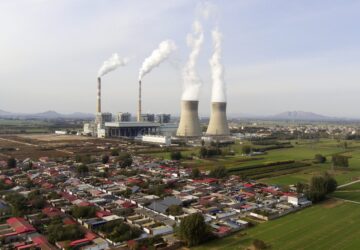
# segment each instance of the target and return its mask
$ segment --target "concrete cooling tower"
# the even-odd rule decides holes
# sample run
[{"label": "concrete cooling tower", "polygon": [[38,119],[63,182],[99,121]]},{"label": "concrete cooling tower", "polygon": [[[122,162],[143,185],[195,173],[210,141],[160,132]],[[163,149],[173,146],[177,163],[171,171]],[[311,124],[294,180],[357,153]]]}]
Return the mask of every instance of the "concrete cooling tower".
[{"label": "concrete cooling tower", "polygon": [[226,113],[226,103],[224,102],[212,102],[212,108],[211,113],[210,120],[206,134],[206,135],[213,136],[219,135],[220,136],[229,135],[230,133],[227,120]]},{"label": "concrete cooling tower", "polygon": [[181,113],[179,126],[177,132],[177,136],[186,137],[199,137],[202,135],[199,118],[198,113],[198,101],[187,101],[187,100],[181,102]]}]

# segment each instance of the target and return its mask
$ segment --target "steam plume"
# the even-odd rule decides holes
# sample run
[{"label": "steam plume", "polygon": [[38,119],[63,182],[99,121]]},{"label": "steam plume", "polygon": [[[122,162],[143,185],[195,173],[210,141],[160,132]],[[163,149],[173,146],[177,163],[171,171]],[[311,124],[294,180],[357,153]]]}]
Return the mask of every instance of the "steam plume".
[{"label": "steam plume", "polygon": [[222,35],[216,27],[212,32],[213,48],[213,53],[209,61],[211,68],[211,74],[213,83],[212,88],[212,102],[226,102],[226,88],[224,80],[224,68],[222,64],[221,65],[222,43]]},{"label": "steam plume", "polygon": [[188,59],[183,70],[183,80],[184,82],[182,100],[198,100],[199,96],[199,91],[202,83],[200,78],[197,73],[195,68],[198,58],[203,42],[204,38],[202,24],[198,21],[193,22],[193,32],[187,35],[187,44],[191,49]]},{"label": "steam plume", "polygon": [[125,66],[128,62],[128,59],[126,58],[120,58],[118,54],[116,53],[109,58],[109,59],[104,62],[98,72],[98,77],[101,77],[110,72],[121,66]]},{"label": "steam plume", "polygon": [[165,40],[159,44],[158,48],[154,50],[150,56],[145,59],[140,70],[139,75],[139,80],[140,80],[147,74],[152,71],[152,69],[160,65],[163,61],[167,59],[172,52],[176,50],[176,46],[174,42],[171,40]]}]

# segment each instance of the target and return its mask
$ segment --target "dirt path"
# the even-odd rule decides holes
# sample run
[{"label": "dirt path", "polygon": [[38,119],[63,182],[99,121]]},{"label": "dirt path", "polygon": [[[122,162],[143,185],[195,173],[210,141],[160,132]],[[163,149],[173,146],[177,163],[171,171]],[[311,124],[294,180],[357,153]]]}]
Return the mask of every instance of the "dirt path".
[{"label": "dirt path", "polygon": [[360,182],[360,180],[357,180],[355,181],[341,185],[337,187],[337,189],[352,185],[353,184]]},{"label": "dirt path", "polygon": [[360,205],[360,202],[351,200],[344,199],[336,197],[332,197],[335,199],[343,201],[352,203]]},{"label": "dirt path", "polygon": [[6,141],[10,142],[24,145],[28,146],[39,147],[39,145],[37,145],[29,143],[18,141],[9,139],[1,138],[0,139],[0,140],[5,141]]}]

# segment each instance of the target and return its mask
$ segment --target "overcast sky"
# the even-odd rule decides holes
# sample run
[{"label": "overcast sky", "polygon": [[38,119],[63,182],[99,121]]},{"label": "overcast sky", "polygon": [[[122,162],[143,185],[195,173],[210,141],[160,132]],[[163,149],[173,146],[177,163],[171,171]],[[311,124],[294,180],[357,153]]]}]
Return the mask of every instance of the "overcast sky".
[{"label": "overcast sky", "polygon": [[[182,88],[181,70],[190,50],[186,47],[186,37],[197,14],[198,1],[190,0],[123,0],[0,0],[0,109],[16,112],[40,112],[52,109],[62,113],[81,112],[95,112],[96,98],[96,75],[101,64],[115,52],[131,59],[128,65],[104,76],[102,88],[103,111],[115,112],[122,111],[136,112],[138,72],[143,60],[165,39],[173,39],[179,48],[170,60],[146,75],[143,81],[143,111],[156,113],[165,112],[178,114]],[[208,61],[212,51],[211,30],[217,22],[223,35],[223,60],[228,99],[228,113],[267,115],[289,110],[310,111],[332,116],[351,117],[360,117],[360,0],[257,0],[209,1],[217,6],[217,21],[200,19],[205,27],[205,41],[197,68],[203,81],[200,99],[200,114],[209,114],[211,81]]]}]

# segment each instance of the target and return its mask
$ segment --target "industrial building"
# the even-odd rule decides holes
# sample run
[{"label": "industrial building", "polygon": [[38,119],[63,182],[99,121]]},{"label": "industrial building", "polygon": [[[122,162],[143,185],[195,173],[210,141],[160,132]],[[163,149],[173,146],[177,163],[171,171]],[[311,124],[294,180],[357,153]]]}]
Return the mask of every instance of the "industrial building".
[{"label": "industrial building", "polygon": [[[115,121],[118,122],[130,122],[131,120],[131,114],[127,112],[118,112],[115,117]],[[110,122],[109,120],[108,122]]]},{"label": "industrial building", "polygon": [[[136,121],[133,121],[130,113],[126,112],[119,112],[113,117],[111,113],[101,111],[101,78],[97,78],[97,101],[95,119],[94,123],[88,123],[84,124],[84,134],[90,134],[102,138],[122,138],[120,137],[135,138],[141,136],[146,140],[150,142],[159,143],[164,141],[164,145],[168,143],[167,138],[172,137],[176,135],[180,140],[193,141],[197,141],[201,139],[203,135],[198,114],[198,105],[200,103],[196,100],[182,100],[181,105],[181,112],[179,124],[171,123],[171,118],[170,114],[158,114],[156,115],[147,113],[145,114],[141,113],[142,109],[141,104],[141,82],[139,82],[139,97]],[[213,102],[211,108],[211,113],[209,125],[207,130],[205,136],[211,139],[216,137],[218,141],[220,137],[224,139],[230,135],[226,114],[226,102]]]},{"label": "industrial building", "polygon": [[171,119],[171,115],[169,114],[157,114],[155,120],[155,122],[160,123],[170,123]]}]

